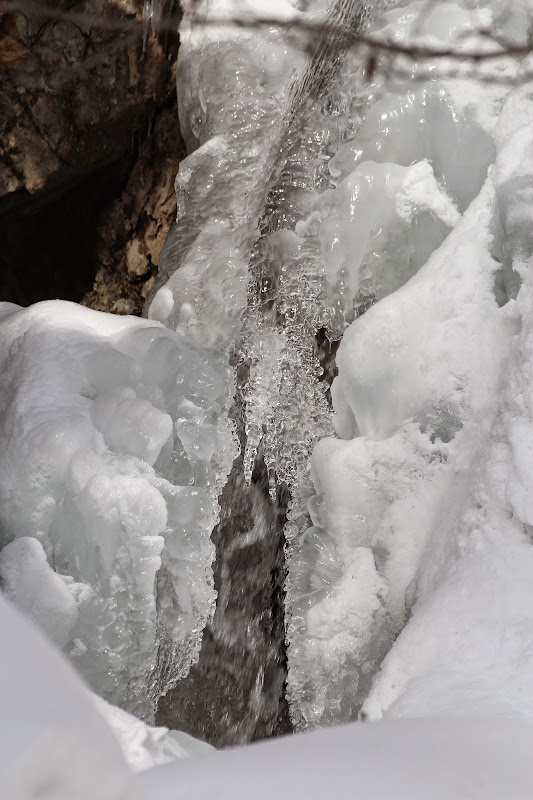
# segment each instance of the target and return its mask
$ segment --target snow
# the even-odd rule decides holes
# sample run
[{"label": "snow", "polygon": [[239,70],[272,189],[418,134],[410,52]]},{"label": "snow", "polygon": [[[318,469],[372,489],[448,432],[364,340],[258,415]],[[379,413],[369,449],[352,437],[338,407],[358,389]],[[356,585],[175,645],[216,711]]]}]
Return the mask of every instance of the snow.
[{"label": "snow", "polygon": [[2,732],[0,752],[1,800],[36,800],[43,797],[58,800],[133,800],[139,796],[114,737],[94,707],[85,688],[72,669],[47,641],[42,633],[0,595],[0,636],[3,644],[1,661],[0,704],[2,711]]},{"label": "snow", "polygon": [[157,766],[188,758],[206,755],[215,752],[213,747],[180,731],[170,731],[165,727],[156,727],[148,725],[130,714],[117,707],[113,706],[97,696],[91,695],[97,709],[112,731],[122,750],[124,758],[130,767],[136,772]]},{"label": "snow", "polygon": [[369,800],[462,800],[529,800],[533,791],[530,758],[533,736],[533,728],[510,720],[487,721],[466,719],[460,720],[404,720],[343,726],[323,731],[250,745],[203,759],[201,765],[191,761],[144,772],[141,777],[141,783],[149,797],[159,800],[211,800],[214,796],[220,800],[269,800],[273,794],[297,800],[320,800],[327,795],[335,798],[354,797]]},{"label": "snow", "polygon": [[468,455],[462,452],[463,465],[457,465],[447,497],[453,501],[453,514],[438,519],[420,563],[416,579],[416,599],[412,617],[387,656],[364,707],[370,718],[386,714],[411,716],[449,714],[497,713],[532,720],[533,697],[529,680],[533,635],[531,572],[533,568],[531,534],[533,518],[529,486],[533,469],[533,424],[530,387],[533,376],[533,343],[530,259],[533,254],[528,209],[530,190],[525,189],[527,176],[533,175],[533,128],[530,124],[506,140],[492,173],[501,221],[504,227],[507,253],[523,282],[516,299],[505,308],[513,332],[496,389],[495,413],[491,415],[489,432]]},{"label": "snow", "polygon": [[199,650],[201,631],[214,608],[211,531],[217,519],[219,482],[228,474],[233,456],[233,433],[226,416],[233,386],[225,357],[194,345],[153,322],[98,313],[70,303],[49,300],[24,310],[9,304],[1,308],[0,435],[3,445],[0,455],[1,538],[0,573],[6,595],[30,615],[71,658],[96,692],[113,702],[150,719],[156,698],[189,669]]}]

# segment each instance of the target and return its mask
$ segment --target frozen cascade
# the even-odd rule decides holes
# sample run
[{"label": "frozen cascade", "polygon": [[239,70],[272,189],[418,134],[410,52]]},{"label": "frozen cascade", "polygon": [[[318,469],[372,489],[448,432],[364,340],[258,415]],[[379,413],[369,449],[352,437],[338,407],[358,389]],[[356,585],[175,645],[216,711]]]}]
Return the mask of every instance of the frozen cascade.
[{"label": "frozen cascade", "polygon": [[4,594],[29,614],[68,655],[98,695],[146,719],[152,719],[157,699],[183,676],[197,657],[202,631],[213,612],[215,598],[211,565],[215,552],[209,537],[218,515],[217,499],[233,458],[233,429],[225,416],[234,391],[225,356],[192,343],[157,323],[103,314],[67,302],[47,301],[25,309],[4,302],[0,308],[1,413],[0,503],[0,578]]},{"label": "frozen cascade", "polygon": [[[244,463],[237,462],[221,504],[228,521],[215,536],[220,542],[217,559],[219,598],[215,619],[206,635],[199,666],[169,700],[163,721],[173,725],[176,714],[188,717],[177,725],[193,725],[198,717],[226,717],[222,742],[240,741],[263,730],[261,703],[272,704],[276,719],[276,685],[281,692],[284,675],[282,657],[272,642],[263,629],[274,608],[259,607],[253,597],[264,580],[266,598],[280,589],[284,566],[278,544],[285,499],[278,505],[283,488],[274,491],[274,485],[288,484],[293,492],[290,515],[301,533],[307,524],[306,501],[312,492],[309,482],[309,455],[318,438],[331,432],[331,415],[319,377],[315,338],[321,326],[316,255],[302,249],[298,274],[293,270],[292,230],[313,191],[324,179],[323,158],[336,118],[338,135],[346,123],[332,108],[325,93],[343,61],[339,43],[324,35],[307,67],[300,41],[275,28],[264,32],[203,27],[197,23],[207,13],[225,13],[226,4],[198,5],[183,25],[178,81],[181,123],[190,153],[177,174],[178,221],[165,246],[156,287],[148,303],[148,316],[213,346],[236,351],[239,381],[234,413],[238,426],[244,415]],[[331,21],[358,27],[370,13],[364,4],[344,1],[332,4]],[[212,702],[212,662],[227,662],[228,687]],[[266,504],[260,494],[264,461],[270,474],[272,503]],[[250,597],[232,605],[231,585],[249,585]],[[240,576],[237,552],[252,553],[246,573]],[[289,4],[278,4],[268,11],[277,17],[295,13]],[[198,694],[206,698],[206,709],[183,711]],[[325,3],[308,4],[306,14],[323,13]],[[249,689],[234,689],[235,658],[239,658],[239,684]],[[307,393],[311,401],[304,407],[297,399]],[[280,277],[277,258],[288,267]],[[258,561],[265,566],[261,575],[256,575]],[[244,651],[251,664],[235,654]],[[265,635],[267,653],[261,656]],[[254,4],[253,14],[263,11]],[[279,575],[273,587],[271,575]],[[272,620],[273,631],[281,625]]]},{"label": "frozen cascade", "polygon": [[[182,164],[177,182],[179,218],[163,252],[160,275],[147,306],[148,321],[100,315],[72,304],[47,301],[25,310],[7,303],[0,307],[0,588],[65,651],[98,693],[136,714],[152,719],[158,699],[186,675],[202,650],[195,693],[178,683],[196,718],[204,701],[208,725],[229,744],[282,731],[278,718],[285,668],[279,612],[283,605],[283,527],[288,560],[287,592],[288,689],[293,724],[298,730],[354,718],[489,711],[531,717],[533,102],[529,86],[512,88],[521,65],[510,57],[483,64],[416,61],[348,49],[335,36],[324,35],[309,55],[302,35],[272,25],[259,31],[199,24],[206,14],[233,13],[230,0],[189,2],[179,69],[180,110],[190,155]],[[527,42],[531,3],[520,0],[510,9],[503,0],[264,3],[264,13],[321,18],[396,41],[483,51],[501,46],[484,34],[491,27],[514,44]],[[165,2],[146,3],[144,18],[156,28]],[[213,532],[215,530],[219,603],[214,618]],[[239,13],[263,13],[263,2],[239,3]],[[211,703],[211,692],[226,694],[226,707]],[[118,728],[132,721],[111,710]],[[241,454],[236,457],[233,417],[240,438]],[[495,585],[495,602],[487,602],[487,583]]]},{"label": "frozen cascade", "polygon": [[[302,56],[295,57],[282,31],[248,32],[197,27],[185,21],[179,79],[182,125],[191,154],[181,166],[176,185],[180,212],[176,229],[168,239],[157,284],[148,304],[148,315],[207,344],[236,352],[243,398],[236,401],[236,418],[244,417],[242,474],[249,483],[260,454],[267,471],[274,504],[279,485],[287,485],[290,495],[286,538],[292,551],[288,581],[289,693],[294,721],[301,726],[353,717],[367,693],[374,672],[405,619],[405,608],[391,590],[389,606],[383,599],[388,590],[389,545],[364,534],[366,549],[351,546],[352,528],[378,526],[392,500],[387,494],[391,464],[385,459],[379,484],[386,496],[371,491],[360,497],[343,513],[343,494],[329,497],[323,470],[341,487],[325,444],[318,447],[311,463],[318,495],[313,499],[309,457],[318,440],[334,433],[327,394],[332,375],[324,374],[324,350],[334,350],[347,325],[374,318],[389,296],[397,296],[462,220],[462,215],[479,191],[496,151],[491,125],[506,91],[458,87],[457,81],[436,78],[401,93],[387,94],[380,69],[369,83],[365,81],[366,53],[339,50],[339,42],[324,38],[307,67]],[[399,400],[396,417],[387,406],[377,414],[375,393],[362,394],[357,409],[350,407],[343,371],[331,389],[338,435],[355,441],[388,439],[411,409]],[[382,10],[381,29],[402,39],[419,26],[420,4],[372,4],[341,2],[332,4],[329,19],[350,26],[371,28]],[[421,436],[430,442],[423,458],[435,466],[449,459],[446,447],[463,423],[445,397],[430,398],[420,414]],[[489,11],[450,4],[445,5],[450,25],[436,11],[424,14],[418,35],[438,41],[460,35],[465,46],[477,38],[465,35],[486,21]],[[377,450],[364,457],[360,470],[365,483],[378,460]],[[243,486],[236,480],[226,502],[239,506]],[[255,524],[249,535],[263,537],[271,530],[268,524]],[[381,392],[392,391],[385,358]],[[366,347],[372,355],[378,338],[373,328]],[[417,474],[418,448],[411,442],[413,471]],[[308,524],[308,505],[315,526],[296,544]],[[346,621],[346,605],[353,606],[351,622]],[[295,13],[284,5],[280,13]]]}]

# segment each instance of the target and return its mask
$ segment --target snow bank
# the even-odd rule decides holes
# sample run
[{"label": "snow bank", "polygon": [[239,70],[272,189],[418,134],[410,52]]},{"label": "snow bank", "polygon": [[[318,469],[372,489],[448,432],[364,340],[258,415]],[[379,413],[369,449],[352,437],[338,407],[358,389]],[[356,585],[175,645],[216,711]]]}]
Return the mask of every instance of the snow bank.
[{"label": "snow bank", "polygon": [[2,800],[36,800],[44,797],[65,800],[134,800],[141,797],[135,786],[113,735],[94,707],[84,686],[71,668],[46,640],[43,635],[0,595],[0,634],[2,642],[0,700],[2,732],[0,752],[0,783]]},{"label": "snow bank", "polygon": [[533,379],[533,306],[531,264],[533,241],[531,237],[531,188],[533,184],[533,126],[529,125],[507,139],[493,171],[499,217],[504,233],[505,251],[522,283],[517,297],[504,310],[514,333],[506,353],[489,434],[474,451],[463,453],[463,465],[457,465],[447,497],[453,504],[453,513],[438,517],[416,574],[416,600],[411,619],[386,659],[363,709],[373,718],[384,714],[418,716],[422,715],[498,713],[533,719],[533,692],[530,685],[533,645],[533,550],[531,543],[533,516],[530,485],[533,472],[533,406],[530,399]]},{"label": "snow bank", "polygon": [[198,650],[202,628],[214,609],[211,566],[213,549],[209,536],[216,520],[218,488],[230,469],[233,454],[232,433],[224,415],[231,398],[231,383],[225,357],[192,344],[153,322],[98,313],[67,302],[49,301],[24,309],[10,305],[2,306],[0,326],[0,501],[0,575],[5,593],[25,610],[67,653],[95,690],[114,703],[149,717],[156,697],[187,671]]},{"label": "snow bank", "polygon": [[530,768],[530,755],[533,744],[533,728],[515,722],[466,720],[398,721],[351,725],[289,738],[285,737],[217,754],[202,761],[201,765],[192,761],[147,771],[141,774],[141,782],[148,796],[156,800],[211,800],[214,796],[220,800],[269,800],[274,793],[297,800],[321,800],[325,797],[341,798],[353,796],[365,800],[451,800],[529,800],[533,791],[533,779]]},{"label": "snow bank", "polygon": [[117,707],[113,706],[97,696],[91,695],[96,707],[112,731],[120,746],[126,761],[135,772],[195,756],[205,755],[216,751],[213,747],[180,731],[169,730],[165,727],[156,727],[148,725],[139,719]]}]

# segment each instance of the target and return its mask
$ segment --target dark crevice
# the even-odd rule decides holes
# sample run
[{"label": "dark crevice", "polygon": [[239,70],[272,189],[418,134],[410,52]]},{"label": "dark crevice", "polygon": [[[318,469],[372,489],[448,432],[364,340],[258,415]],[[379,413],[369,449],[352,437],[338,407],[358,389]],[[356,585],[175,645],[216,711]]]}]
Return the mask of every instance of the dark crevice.
[{"label": "dark crevice", "polygon": [[317,380],[327,385],[325,396],[330,406],[332,405],[331,394],[331,386],[338,373],[336,358],[337,353],[340,343],[340,339],[336,340],[329,338],[326,328],[320,328],[315,335],[314,350],[314,355],[323,371]]},{"label": "dark crevice", "polygon": [[106,209],[120,194],[125,184],[133,155],[128,153],[124,158],[97,170],[75,186],[43,206],[39,200],[22,210],[0,215],[0,300],[5,300],[25,306],[38,301],[57,298],[79,302],[92,287],[97,267],[97,238],[95,234],[99,220]]}]

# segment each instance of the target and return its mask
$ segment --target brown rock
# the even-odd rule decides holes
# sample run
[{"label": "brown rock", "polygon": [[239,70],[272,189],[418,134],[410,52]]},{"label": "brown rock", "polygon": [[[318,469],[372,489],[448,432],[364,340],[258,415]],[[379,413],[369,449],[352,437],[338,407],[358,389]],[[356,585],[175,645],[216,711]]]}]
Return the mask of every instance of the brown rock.
[{"label": "brown rock", "polygon": [[[143,284],[149,279],[175,212],[173,182],[182,151],[175,97],[175,61],[178,45],[177,36],[166,36],[164,41],[149,34],[143,47],[142,0],[17,0],[17,13],[0,13],[0,241],[0,298],[24,304],[51,297],[73,299],[109,311],[121,298],[133,301],[118,306],[140,312],[143,299]],[[167,13],[177,14],[178,1],[168,2]]]}]

